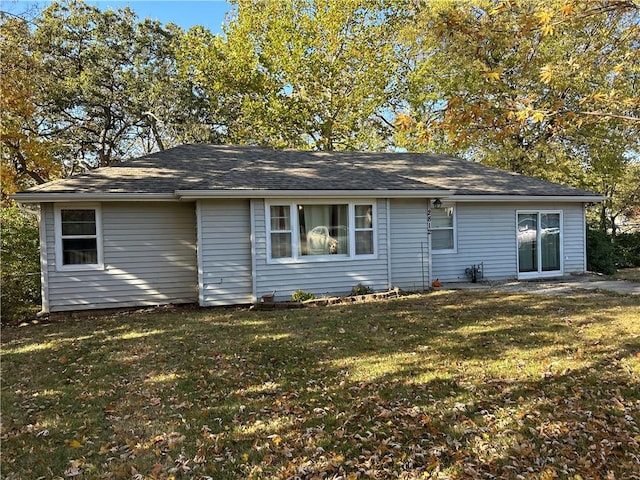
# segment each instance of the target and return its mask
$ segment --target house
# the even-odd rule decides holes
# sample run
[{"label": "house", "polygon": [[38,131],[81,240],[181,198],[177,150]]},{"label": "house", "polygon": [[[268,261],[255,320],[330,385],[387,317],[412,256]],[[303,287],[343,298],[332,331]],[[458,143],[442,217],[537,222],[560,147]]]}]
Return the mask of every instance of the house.
[{"label": "house", "polygon": [[486,279],[555,277],[586,270],[585,204],[602,200],[598,195],[442,155],[403,153],[380,153],[285,151],[266,148],[207,145],[184,145],[119,164],[38,186],[14,195],[18,202],[40,204],[43,312],[194,302],[204,306],[247,304],[275,291],[276,300],[286,300],[298,289],[319,294],[346,294],[359,283],[380,291],[394,285],[407,290],[423,290],[435,277],[445,282],[467,280],[470,267],[481,264]]}]

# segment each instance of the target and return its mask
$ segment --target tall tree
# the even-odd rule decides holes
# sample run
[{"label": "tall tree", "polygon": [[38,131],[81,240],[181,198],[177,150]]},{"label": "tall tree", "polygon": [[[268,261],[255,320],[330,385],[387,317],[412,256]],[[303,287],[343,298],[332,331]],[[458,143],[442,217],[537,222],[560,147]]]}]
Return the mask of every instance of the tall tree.
[{"label": "tall tree", "polygon": [[236,0],[236,7],[225,28],[225,37],[214,36],[200,28],[188,32],[183,45],[183,70],[189,74],[213,104],[220,119],[218,128],[233,142],[266,144],[282,146],[328,150],[339,149],[375,149],[385,146],[390,126],[384,117],[395,72],[395,55],[393,35],[397,28],[397,17],[389,2],[358,0],[295,0],[284,2],[277,0]]},{"label": "tall tree", "polygon": [[60,166],[55,162],[52,152],[55,148],[55,142],[40,137],[39,130],[38,102],[42,86],[48,80],[43,76],[37,56],[32,50],[32,36],[27,20],[3,12],[0,17],[0,180],[2,187],[2,203],[6,203],[8,195],[30,185],[43,183],[60,175]]},{"label": "tall tree", "polygon": [[46,130],[42,128],[41,135],[63,139],[67,146],[66,161],[71,168],[89,168],[111,164],[125,158],[180,142],[183,128],[198,111],[197,102],[189,85],[179,82],[175,62],[175,48],[182,31],[175,24],[164,27],[156,21],[146,20],[139,22],[135,14],[129,8],[102,11],[79,0],[70,0],[63,3],[54,3],[44,11],[36,23],[34,35],[36,49],[41,56],[42,67],[50,79],[42,107],[43,114],[46,118]]},{"label": "tall tree", "polygon": [[[595,136],[617,142],[626,151],[639,151],[640,98],[638,94],[640,66],[640,20],[638,3],[630,0],[554,0],[535,2],[527,0],[455,2],[434,0],[423,4],[413,14],[413,20],[404,31],[410,55],[405,70],[406,105],[398,114],[398,143],[404,147],[451,151],[518,172],[575,184],[581,178],[584,164],[601,155],[591,144],[587,150],[584,140]],[[589,158],[580,154],[588,150]]]}]

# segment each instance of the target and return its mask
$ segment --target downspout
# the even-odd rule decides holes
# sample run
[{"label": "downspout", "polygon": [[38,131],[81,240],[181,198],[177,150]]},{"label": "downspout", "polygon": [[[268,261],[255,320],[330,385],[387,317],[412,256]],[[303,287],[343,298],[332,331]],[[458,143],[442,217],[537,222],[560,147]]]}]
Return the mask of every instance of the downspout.
[{"label": "downspout", "polygon": [[386,211],[387,249],[387,268],[388,288],[391,289],[393,288],[392,279],[392,273],[391,236],[391,218],[390,220],[391,212],[391,208],[390,204],[391,202],[388,197],[386,200]]},{"label": "downspout", "polygon": [[257,303],[258,300],[257,295],[257,270],[256,252],[255,221],[255,200],[251,199],[249,204],[250,210],[250,234],[251,256],[251,267],[252,289],[252,299],[253,303]]},{"label": "downspout", "polygon": [[583,273],[588,271],[587,248],[587,237],[586,214],[586,205],[583,201],[582,206],[582,216],[583,238]]},{"label": "downspout", "polygon": [[41,203],[39,205],[39,232],[40,254],[40,264],[41,270],[40,274],[41,278],[41,298],[42,310],[36,314],[39,317],[43,316],[49,313],[48,263],[48,256],[46,234],[45,205]]},{"label": "downspout", "polygon": [[428,266],[428,288],[431,288],[433,280],[432,269],[432,246],[431,223],[431,199],[427,199],[428,203],[427,207],[427,246],[428,252],[427,256]]},{"label": "downspout", "polygon": [[196,216],[196,247],[197,261],[198,283],[198,303],[201,307],[205,306],[204,287],[203,251],[202,253],[203,246],[202,225],[202,211],[201,202],[197,199],[195,208]]}]

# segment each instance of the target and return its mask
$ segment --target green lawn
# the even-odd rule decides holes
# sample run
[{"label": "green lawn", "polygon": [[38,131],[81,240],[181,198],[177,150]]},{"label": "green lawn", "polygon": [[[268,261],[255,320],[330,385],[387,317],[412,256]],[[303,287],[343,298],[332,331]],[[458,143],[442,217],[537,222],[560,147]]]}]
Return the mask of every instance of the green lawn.
[{"label": "green lawn", "polygon": [[6,479],[67,478],[81,479],[248,478],[554,478],[637,478],[640,450],[640,298],[597,294],[564,297],[470,291],[445,291],[377,303],[292,310],[254,311],[228,309],[159,311],[5,328],[2,333],[2,477]]}]

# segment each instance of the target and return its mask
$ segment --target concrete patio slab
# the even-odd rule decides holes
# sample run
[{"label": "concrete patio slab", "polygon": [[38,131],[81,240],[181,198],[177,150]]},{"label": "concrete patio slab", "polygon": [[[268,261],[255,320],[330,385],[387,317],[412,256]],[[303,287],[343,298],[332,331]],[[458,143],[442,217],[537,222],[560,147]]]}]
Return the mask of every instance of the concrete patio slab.
[{"label": "concrete patio slab", "polygon": [[476,283],[466,282],[444,283],[441,288],[446,290],[467,289],[472,289],[489,290],[509,292],[518,292],[535,293],[551,295],[565,295],[578,293],[581,291],[599,291],[612,292],[624,295],[640,295],[640,283],[624,281],[594,279],[590,277],[577,277],[554,280],[534,281],[507,281],[503,282],[485,281]]}]

